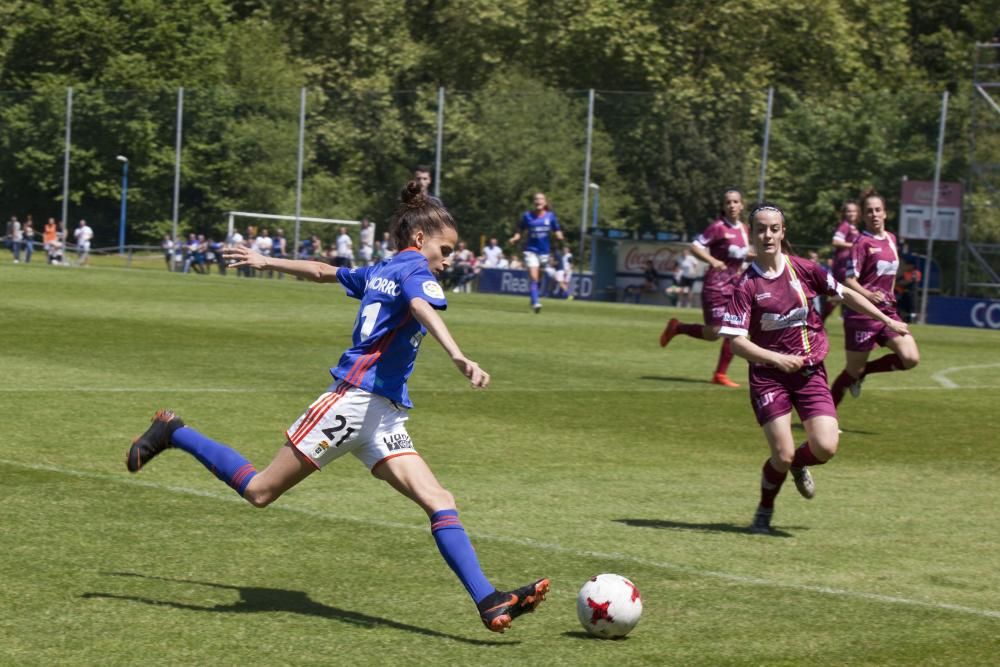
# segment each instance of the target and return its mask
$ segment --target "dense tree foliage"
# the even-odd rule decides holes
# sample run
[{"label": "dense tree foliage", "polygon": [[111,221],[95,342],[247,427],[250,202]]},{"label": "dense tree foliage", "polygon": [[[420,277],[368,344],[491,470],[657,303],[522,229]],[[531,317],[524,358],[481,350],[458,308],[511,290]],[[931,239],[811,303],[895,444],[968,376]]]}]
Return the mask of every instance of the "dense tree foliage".
[{"label": "dense tree foliage", "polygon": [[[7,212],[56,215],[61,204],[64,120],[67,87],[74,91],[70,217],[91,219],[101,241],[115,235],[121,153],[130,156],[130,241],[151,241],[168,227],[172,208],[176,89],[185,87],[181,216],[184,229],[219,233],[226,210],[294,211],[300,88],[308,88],[303,215],[385,218],[414,164],[434,162],[438,88],[446,91],[441,193],[469,238],[508,232],[533,191],[545,190],[572,234],[581,222],[587,90],[596,89],[592,179],[601,185],[601,225],[695,233],[715,211],[720,189],[735,184],[756,198],[767,87],[777,90],[765,194],[787,206],[795,240],[816,245],[826,240],[839,202],[871,184],[885,192],[893,209],[901,177],[931,177],[941,92],[953,93],[944,177],[960,181],[967,175],[972,44],[990,39],[1000,20],[1000,0],[973,0],[959,4],[942,0],[717,0],[654,2],[635,0],[304,0],[292,3],[275,0],[0,0],[0,163],[0,193]],[[1000,234],[995,223],[984,221],[977,238],[991,239]],[[997,143],[980,136],[980,147]]]}]

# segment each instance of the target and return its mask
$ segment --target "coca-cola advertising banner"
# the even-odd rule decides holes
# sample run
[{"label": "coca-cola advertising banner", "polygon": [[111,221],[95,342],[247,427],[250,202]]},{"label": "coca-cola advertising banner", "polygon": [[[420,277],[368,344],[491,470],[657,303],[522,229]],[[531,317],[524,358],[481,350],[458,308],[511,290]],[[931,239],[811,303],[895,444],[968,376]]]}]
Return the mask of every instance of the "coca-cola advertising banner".
[{"label": "coca-cola advertising banner", "polygon": [[645,270],[647,260],[652,260],[657,273],[661,275],[668,275],[672,273],[683,256],[683,250],[690,247],[690,243],[649,243],[638,241],[624,241],[619,243],[617,251],[617,273],[642,274]]}]

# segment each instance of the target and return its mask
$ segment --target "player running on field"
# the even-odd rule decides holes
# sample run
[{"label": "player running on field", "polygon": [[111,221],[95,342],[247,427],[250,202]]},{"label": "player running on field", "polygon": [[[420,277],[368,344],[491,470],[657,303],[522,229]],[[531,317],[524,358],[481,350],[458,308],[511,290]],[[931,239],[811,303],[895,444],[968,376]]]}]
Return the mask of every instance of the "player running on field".
[{"label": "player running on field", "polygon": [[[808,499],[814,497],[815,485],[808,468],[826,463],[836,453],[839,439],[836,410],[827,383],[824,361],[829,347],[819,314],[810,306],[812,298],[822,294],[842,297],[845,302],[901,334],[907,334],[907,325],[892,320],[859,294],[839,284],[815,262],[786,254],[784,213],[777,206],[763,203],[755,206],[750,213],[751,234],[756,257],[735,288],[725,312],[720,334],[731,339],[734,352],[749,361],[749,379],[751,404],[769,445],[770,456],[763,465],[759,504],[750,528],[755,533],[770,533],[774,502],[790,469],[799,493]],[[791,412],[794,407],[807,433],[807,440],[796,449],[791,422]]]},{"label": "player running on field", "polygon": [[[855,397],[860,395],[862,382],[868,374],[912,369],[919,363],[919,351],[913,335],[901,335],[898,331],[863,312],[844,308],[844,335],[847,364],[832,386],[832,394],[835,404],[839,405],[847,389]],[[897,312],[894,288],[900,261],[895,236],[885,229],[886,211],[884,198],[871,189],[862,198],[862,212],[866,229],[854,243],[846,273],[846,285],[861,294],[881,312],[894,321],[903,321]],[[878,346],[888,347],[892,352],[868,363],[869,354]]]},{"label": "player running on field", "polygon": [[507,243],[516,244],[524,234],[527,238],[523,252],[525,264],[529,274],[531,307],[536,314],[542,309],[539,297],[540,267],[547,267],[549,263],[550,245],[550,235],[554,235],[559,241],[563,241],[564,237],[555,214],[550,210],[545,193],[539,192],[533,196],[533,209],[525,212],[522,217],[518,229]]},{"label": "player running on field", "polygon": [[[855,200],[848,200],[843,203],[841,211],[841,220],[832,238],[832,245],[835,250],[832,269],[834,278],[838,283],[845,284],[847,268],[850,262],[851,250],[860,235],[857,225],[860,220],[860,206]],[[822,315],[824,322],[836,307],[838,301],[830,298],[825,305]]]},{"label": "player running on field", "polygon": [[[692,254],[711,266],[705,275],[702,296],[702,304],[704,325],[682,323],[675,318],[670,319],[660,336],[660,347],[666,347],[676,334],[684,334],[700,340],[715,341],[719,336],[719,330],[723,323],[723,316],[736,282],[739,278],[749,250],[748,228],[740,219],[744,208],[742,193],[738,189],[729,188],[723,194],[720,216],[702,232],[690,246]],[[739,387],[726,375],[733,356],[730,340],[724,337],[712,383],[730,387]]]},{"label": "player running on field", "polygon": [[402,250],[390,260],[365,268],[335,268],[321,262],[269,258],[243,247],[226,248],[223,255],[237,267],[274,270],[319,282],[341,282],[348,295],[361,300],[350,347],[331,371],[335,382],[286,430],[286,441],[267,468],[259,472],[240,453],[192,429],[171,411],[158,411],[150,428],[133,442],[127,456],[127,470],[135,473],[170,446],[188,452],[255,507],[265,507],[314,472],[349,452],[361,460],[373,474],[416,503],[430,516],[431,531],[442,555],[476,603],[482,622],[492,631],[503,632],[516,617],[536,609],[550,588],[546,578],[509,592],[497,591],[484,575],[457,512],[454,497],[442,487],[411,442],[405,427],[411,402],[406,388],[421,340],[429,331],[475,388],[486,388],[491,376],[463,354],[436,311],[447,308],[445,295],[434,275],[447,267],[457,242],[457,227],[448,210],[432,202],[414,180],[402,192],[402,201],[390,222],[394,243]]}]

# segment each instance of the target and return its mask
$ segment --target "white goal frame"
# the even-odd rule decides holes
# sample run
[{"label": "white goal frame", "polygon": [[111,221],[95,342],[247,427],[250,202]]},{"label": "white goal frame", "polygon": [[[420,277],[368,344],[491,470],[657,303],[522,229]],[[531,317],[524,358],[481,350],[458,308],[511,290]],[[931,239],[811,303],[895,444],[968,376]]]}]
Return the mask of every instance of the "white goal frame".
[{"label": "white goal frame", "polygon": [[[348,225],[360,227],[360,221],[354,220],[334,219],[288,215],[273,214],[239,211],[228,211],[227,239],[231,238],[235,229],[235,218],[239,217],[243,217],[259,219],[284,220],[289,221],[314,222],[328,224]],[[296,237],[298,234],[298,229],[296,229]]]}]

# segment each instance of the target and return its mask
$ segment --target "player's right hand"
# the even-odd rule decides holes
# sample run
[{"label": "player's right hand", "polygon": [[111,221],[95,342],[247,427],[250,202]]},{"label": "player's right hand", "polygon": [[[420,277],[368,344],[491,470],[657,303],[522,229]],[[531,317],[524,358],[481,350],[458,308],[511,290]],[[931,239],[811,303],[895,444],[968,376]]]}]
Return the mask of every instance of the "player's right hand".
[{"label": "player's right hand", "polygon": [[801,356],[781,354],[776,354],[772,361],[772,365],[783,372],[788,373],[794,373],[799,371],[803,366],[806,358]]}]

